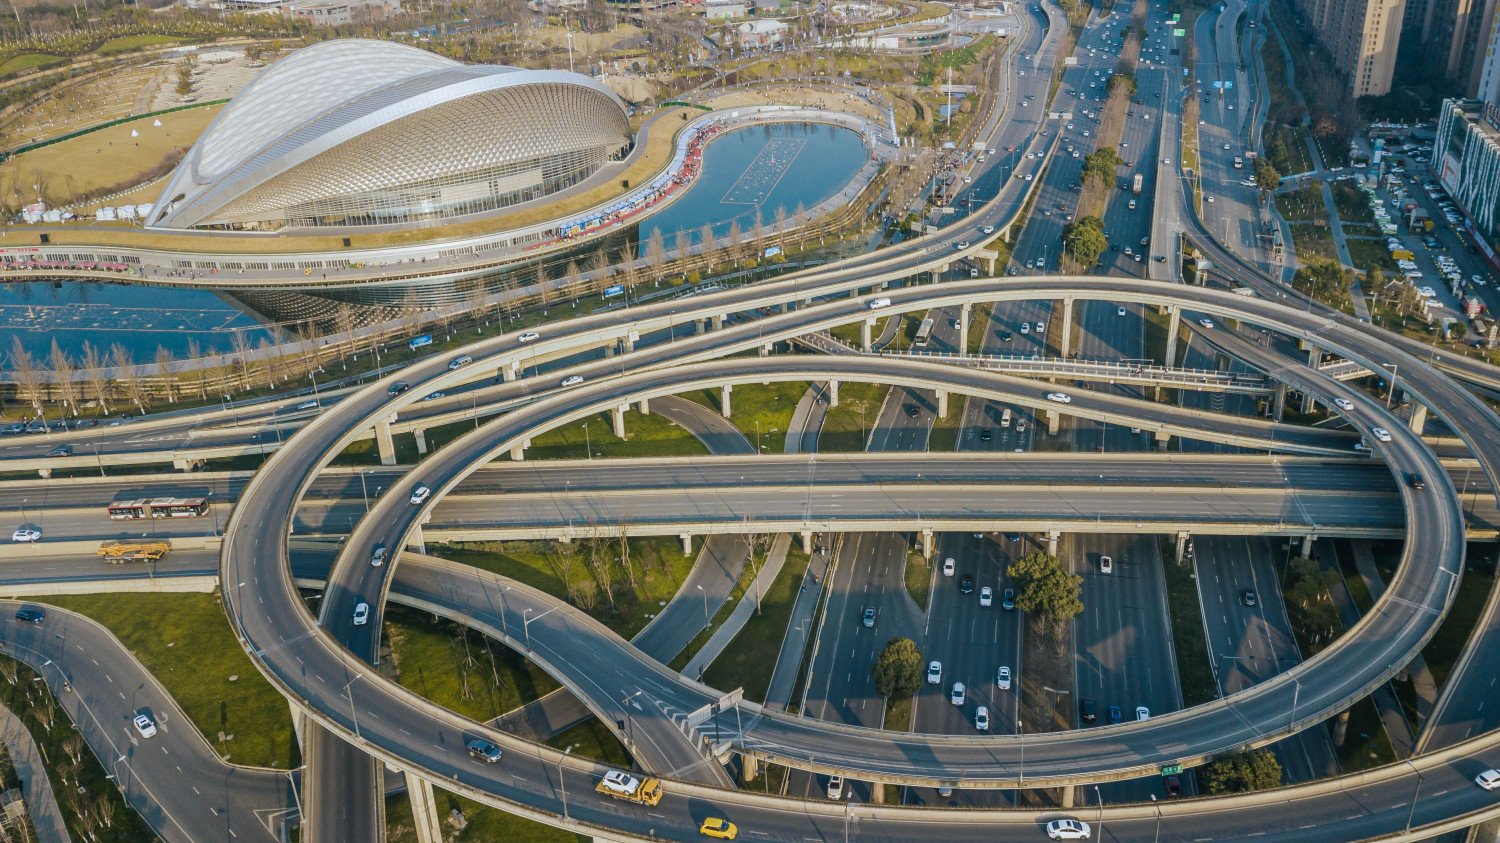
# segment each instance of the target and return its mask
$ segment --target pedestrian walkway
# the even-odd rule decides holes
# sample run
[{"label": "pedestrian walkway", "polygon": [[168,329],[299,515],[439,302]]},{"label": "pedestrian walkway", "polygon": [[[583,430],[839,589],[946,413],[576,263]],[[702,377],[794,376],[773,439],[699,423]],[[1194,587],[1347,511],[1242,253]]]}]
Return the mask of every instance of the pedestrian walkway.
[{"label": "pedestrian walkway", "polygon": [[39,843],[69,843],[70,838],[36,744],[20,719],[6,707],[0,705],[0,733],[22,785],[22,793],[34,827]]},{"label": "pedestrian walkway", "polygon": [[824,548],[823,552],[814,554],[804,575],[787,627],[763,704],[769,710],[786,710],[791,706],[794,690],[814,627],[814,620],[826,578],[832,552],[832,548]]},{"label": "pedestrian walkway", "polygon": [[682,673],[690,677],[701,677],[708,667],[729,645],[755,612],[760,598],[768,591],[784,564],[790,546],[791,538],[789,534],[779,534],[775,539],[763,565],[730,615],[711,635],[709,639],[684,667]]}]

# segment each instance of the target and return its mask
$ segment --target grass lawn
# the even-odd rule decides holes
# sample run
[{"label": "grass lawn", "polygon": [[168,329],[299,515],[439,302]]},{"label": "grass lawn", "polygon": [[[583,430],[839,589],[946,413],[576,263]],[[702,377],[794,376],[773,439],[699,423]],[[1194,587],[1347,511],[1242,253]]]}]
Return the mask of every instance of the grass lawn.
[{"label": "grass lawn", "polygon": [[[545,541],[525,542],[475,542],[444,545],[436,555],[514,579],[561,599],[570,599],[568,581],[573,585],[572,601],[628,641],[660,610],[659,603],[670,600],[693,567],[696,555],[684,556],[676,537],[639,537],[629,539],[630,556],[637,569],[637,589],[631,592],[626,575],[615,565],[612,573],[615,595],[614,609],[603,604],[595,583],[581,558],[585,542],[579,540],[569,544]],[[619,539],[605,539],[615,545]]]},{"label": "grass lawn", "polygon": [[764,701],[776,660],[774,654],[778,653],[810,558],[795,546],[789,550],[784,566],[762,598],[762,613],[751,617],[726,650],[711,664],[704,677],[705,683],[719,689],[743,688],[747,699],[757,702]]},{"label": "grass lawn", "polygon": [[1396,759],[1387,734],[1374,703],[1367,697],[1355,703],[1350,709],[1351,716],[1347,726],[1345,743],[1336,749],[1342,772],[1347,773],[1356,772],[1394,762]]},{"label": "grass lawn", "polygon": [[948,415],[943,418],[935,418],[928,440],[928,450],[933,452],[952,451],[956,448],[961,429],[964,405],[960,397],[950,394]]},{"label": "grass lawn", "polygon": [[446,620],[433,621],[432,616],[413,609],[392,605],[387,611],[384,632],[393,654],[388,664],[395,666],[397,679],[403,686],[440,705],[476,720],[488,720],[537,698],[558,687],[558,683],[545,672],[506,647],[492,643],[484,636]]},{"label": "grass lawn", "polygon": [[[784,450],[785,438],[793,413],[809,386],[808,382],[778,382],[769,384],[751,384],[735,386],[731,393],[731,421],[753,444],[759,436],[759,444],[767,453],[780,453]],[[683,396],[717,412],[721,412],[721,390],[693,391]]]},{"label": "grass lawn", "polygon": [[829,408],[820,433],[818,450],[826,452],[860,452],[866,449],[869,430],[875,423],[889,389],[887,385],[844,382],[840,384],[840,402],[838,406]]},{"label": "grass lawn", "polygon": [[702,443],[686,430],[660,415],[654,414],[644,416],[632,410],[625,414],[626,439],[622,440],[614,436],[612,414],[607,412],[557,428],[535,437],[525,455],[526,459],[577,459],[587,457],[590,447],[596,457],[691,456],[707,454]]},{"label": "grass lawn", "polygon": [[1375,221],[1369,196],[1362,190],[1347,182],[1333,182],[1330,187],[1337,211],[1342,221],[1367,224],[1374,224]]},{"label": "grass lawn", "polygon": [[1423,655],[1439,688],[1443,687],[1455,661],[1466,645],[1495,583],[1494,574],[1488,570],[1465,569],[1452,607],[1433,637],[1423,649]]},{"label": "grass lawn", "polygon": [[882,729],[903,732],[908,731],[910,727],[914,702],[914,695],[886,700]]},{"label": "grass lawn", "polygon": [[573,754],[597,760],[615,766],[627,767],[631,765],[631,760],[623,744],[596,717],[590,719],[558,734],[545,742],[552,747],[563,751],[572,746]]},{"label": "grass lawn", "polygon": [[[978,303],[973,309],[964,353],[978,353],[982,350],[987,331],[991,329],[992,313],[993,304],[987,303]],[[997,266],[1004,272],[1004,263],[997,261]]]},{"label": "grass lawn", "polygon": [[[43,184],[43,194],[52,205],[60,205],[94,194],[133,187],[165,163],[174,163],[195,141],[223,106],[213,105],[159,116],[162,127],[154,127],[150,119],[130,121],[22,154],[0,164],[0,186]],[[263,247],[265,241],[248,238]],[[131,131],[138,131],[138,137],[131,138]]]},{"label": "grass lawn", "polygon": [[[476,843],[492,841],[525,841],[529,843],[590,843],[591,837],[568,832],[473,801],[441,789],[435,789],[435,798],[439,814],[443,819],[446,839],[458,843]],[[403,793],[386,798],[386,827],[388,843],[418,843],[408,795]],[[469,824],[463,832],[454,832],[447,822],[450,812],[457,809]]]},{"label": "grass lawn", "polygon": [[1314,184],[1309,186],[1277,194],[1275,198],[1277,208],[1281,215],[1289,221],[1320,219],[1326,218],[1326,211],[1320,188]]},{"label": "grass lawn", "polygon": [[1354,238],[1347,238],[1346,242],[1351,261],[1357,269],[1366,272],[1373,268],[1378,268],[1387,274],[1396,270],[1396,263],[1383,241]]},{"label": "grass lawn", "polygon": [[1219,696],[1217,683],[1213,674],[1204,634],[1204,624],[1196,585],[1190,565],[1178,565],[1174,561],[1175,548],[1164,544],[1162,554],[1175,650],[1184,706],[1191,707],[1216,700]]},{"label": "grass lawn", "polygon": [[1304,261],[1318,257],[1334,260],[1338,260],[1331,232],[1327,227],[1312,224],[1295,223],[1291,224],[1293,242],[1299,259]]},{"label": "grass lawn", "polygon": [[[856,348],[860,347],[861,341],[861,335],[860,322],[857,321],[833,327],[830,331],[834,337]],[[888,317],[878,318],[871,328],[872,340],[882,334]]]},{"label": "grass lawn", "polygon": [[96,52],[102,55],[109,55],[142,49],[155,46],[180,43],[188,39],[179,36],[159,34],[137,34],[113,38],[101,45]]},{"label": "grass lawn", "polygon": [[[236,639],[217,597],[206,594],[124,594],[48,596],[42,602],[79,612],[99,622],[115,634],[160,681],[210,742],[232,763],[288,769],[300,762],[286,699],[262,677]],[[230,737],[222,743],[217,739],[221,732]]]},{"label": "grass lawn", "polygon": [[60,64],[69,61],[66,57],[37,53],[24,53],[7,58],[0,64],[0,77],[35,70]]},{"label": "grass lawn", "polygon": [[932,563],[925,559],[920,552],[909,551],[904,572],[905,587],[915,604],[925,612],[928,606],[933,570]]}]

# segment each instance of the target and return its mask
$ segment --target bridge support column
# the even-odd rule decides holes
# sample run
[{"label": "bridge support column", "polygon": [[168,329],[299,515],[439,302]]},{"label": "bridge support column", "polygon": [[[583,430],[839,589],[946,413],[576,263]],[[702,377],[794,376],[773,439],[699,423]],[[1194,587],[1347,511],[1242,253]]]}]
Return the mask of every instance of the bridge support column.
[{"label": "bridge support column", "polygon": [[1278,422],[1282,421],[1285,410],[1288,388],[1285,383],[1277,383],[1276,386],[1273,401],[1273,419]]},{"label": "bridge support column", "polygon": [[1060,425],[1061,415],[1057,410],[1047,409],[1045,413],[1049,435],[1057,435],[1060,430]]},{"label": "bridge support column", "polygon": [[882,782],[873,782],[871,785],[871,802],[875,804],[883,804],[885,801],[885,793],[886,785]]},{"label": "bridge support column", "polygon": [[[1315,346],[1308,345],[1308,366],[1316,370],[1321,365],[1323,353],[1321,349]],[[1302,414],[1311,414],[1316,408],[1317,404],[1315,398],[1310,394],[1304,391],[1301,409]]]},{"label": "bridge support column", "polygon": [[417,525],[411,535],[411,539],[409,545],[415,552],[423,554],[427,552],[425,545],[425,538],[421,524]]},{"label": "bridge support column", "polygon": [[749,783],[754,781],[758,775],[758,759],[752,755],[742,754],[740,756],[742,771],[742,778],[745,783]]},{"label": "bridge support column", "polygon": [[428,445],[424,429],[417,429],[413,431],[416,448],[418,454],[424,454],[428,453]]},{"label": "bridge support column", "polygon": [[[957,345],[961,354],[969,354],[969,338],[972,315],[972,303],[963,303],[960,308],[959,333]],[[992,268],[990,274],[994,274]]]},{"label": "bridge support column", "polygon": [[374,430],[381,465],[396,465],[396,458],[392,434],[389,421],[385,420],[376,423]]},{"label": "bridge support column", "polygon": [[649,404],[649,399],[643,398],[638,401],[638,411],[643,415],[650,415]]},{"label": "bridge support column", "polygon": [[510,454],[512,461],[524,461],[525,445],[523,444],[513,446],[510,450]]},{"label": "bridge support column", "polygon": [[812,532],[804,530],[800,532],[802,552],[811,556],[813,544],[812,537]]},{"label": "bridge support column", "polygon": [[1062,788],[1061,799],[1061,808],[1069,808],[1073,807],[1076,799],[1075,793],[1076,789],[1076,785],[1067,785]]},{"label": "bridge support column", "polygon": [[1176,367],[1176,350],[1180,326],[1181,315],[1180,308],[1173,306],[1170,311],[1164,365],[1169,368]]},{"label": "bridge support column", "polygon": [[1175,551],[1175,560],[1178,564],[1182,563],[1185,557],[1187,544],[1189,537],[1189,532],[1181,531],[1176,534]]},{"label": "bridge support column", "polygon": [[732,385],[728,384],[724,384],[721,389],[721,415],[726,419],[731,417],[731,399]]},{"label": "bridge support column", "polygon": [[1313,544],[1317,537],[1311,533],[1302,537],[1300,553],[1301,558],[1311,558],[1312,552]]},{"label": "bridge support column", "polygon": [[839,383],[836,379],[827,383],[827,398],[829,407],[837,407],[839,404]]},{"label": "bridge support column", "polygon": [[722,329],[725,317],[723,314],[718,314],[710,317],[712,329],[714,330],[718,330]]},{"label": "bridge support column", "polygon": [[[198,461],[192,459],[174,458],[172,462],[172,468],[186,472],[191,472],[197,467]],[[51,468],[44,468],[39,470],[40,475],[45,479],[51,476]]]},{"label": "bridge support column", "polygon": [[765,343],[758,349],[759,356],[764,357],[770,356],[773,347],[773,343]]},{"label": "bridge support column", "polygon": [[693,320],[694,335],[700,335],[704,333],[705,329],[705,324],[703,319],[699,318]]},{"label": "bridge support column", "polygon": [[520,366],[520,362],[512,360],[502,364],[499,373],[504,382],[511,382],[519,379]]},{"label": "bridge support column", "polygon": [[692,553],[692,535],[688,533],[684,533],[679,535],[682,543],[684,556],[690,556]]},{"label": "bridge support column", "polygon": [[407,772],[405,777],[418,843],[443,843],[443,837],[438,809],[432,785],[429,781]]},{"label": "bridge support column", "polygon": [[933,531],[929,528],[925,528],[921,530],[922,551],[924,558],[930,560],[932,557],[934,549],[934,536]]},{"label": "bridge support column", "polygon": [[937,408],[937,414],[939,418],[946,418],[949,406],[949,393],[945,390],[936,390]]},{"label": "bridge support column", "polygon": [[1071,336],[1073,319],[1074,299],[1070,298],[1063,298],[1063,312],[1061,330],[1060,356],[1065,359],[1070,356]]},{"label": "bridge support column", "polygon": [[1153,433],[1156,446],[1163,451],[1167,448],[1171,435],[1169,432],[1158,430]]},{"label": "bridge support column", "polygon": [[861,323],[861,347],[863,351],[869,353],[872,349],[872,330],[875,320],[874,317],[865,319]]},{"label": "bridge support column", "polygon": [[1058,546],[1060,538],[1060,531],[1049,531],[1046,533],[1047,551],[1048,555],[1057,556]]},{"label": "bridge support column", "polygon": [[616,437],[622,439],[626,439],[625,416],[625,412],[628,408],[628,404],[618,406],[614,408],[613,417],[613,431]]},{"label": "bridge support column", "polygon": [[[40,477],[44,479],[50,478],[52,474],[52,468],[40,468],[38,471]],[[188,466],[183,468],[184,471],[191,470],[191,462]]]},{"label": "bridge support column", "polygon": [[1420,403],[1414,401],[1412,404],[1412,409],[1409,422],[1410,429],[1419,436],[1423,434],[1428,413],[1427,407]]}]

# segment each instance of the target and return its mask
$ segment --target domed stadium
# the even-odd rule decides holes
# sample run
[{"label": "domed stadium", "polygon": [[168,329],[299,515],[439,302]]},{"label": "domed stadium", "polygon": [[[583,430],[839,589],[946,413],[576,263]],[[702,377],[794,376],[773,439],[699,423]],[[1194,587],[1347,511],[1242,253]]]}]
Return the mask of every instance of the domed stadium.
[{"label": "domed stadium", "polygon": [[153,211],[150,227],[270,230],[294,227],[367,226],[438,220],[491,211],[546,197],[583,181],[630,151],[631,135],[624,103],[604,86],[585,76],[563,71],[463,64],[413,47],[373,40],[345,39],[321,43],[297,51],[271,65],[225,106],[174,171]]}]

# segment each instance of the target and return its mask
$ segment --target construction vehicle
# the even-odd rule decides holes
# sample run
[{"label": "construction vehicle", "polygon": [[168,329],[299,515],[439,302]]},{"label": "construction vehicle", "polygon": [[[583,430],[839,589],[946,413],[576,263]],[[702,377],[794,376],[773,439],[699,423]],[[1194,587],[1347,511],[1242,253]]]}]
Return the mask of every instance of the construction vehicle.
[{"label": "construction vehicle", "polygon": [[171,550],[170,542],[166,541],[114,541],[106,542],[98,548],[97,554],[110,564],[119,564],[142,561],[154,562],[159,560]]},{"label": "construction vehicle", "polygon": [[648,806],[657,806],[663,795],[663,789],[659,780],[654,778],[644,778],[622,771],[608,771],[596,786],[596,791],[613,798]]}]

